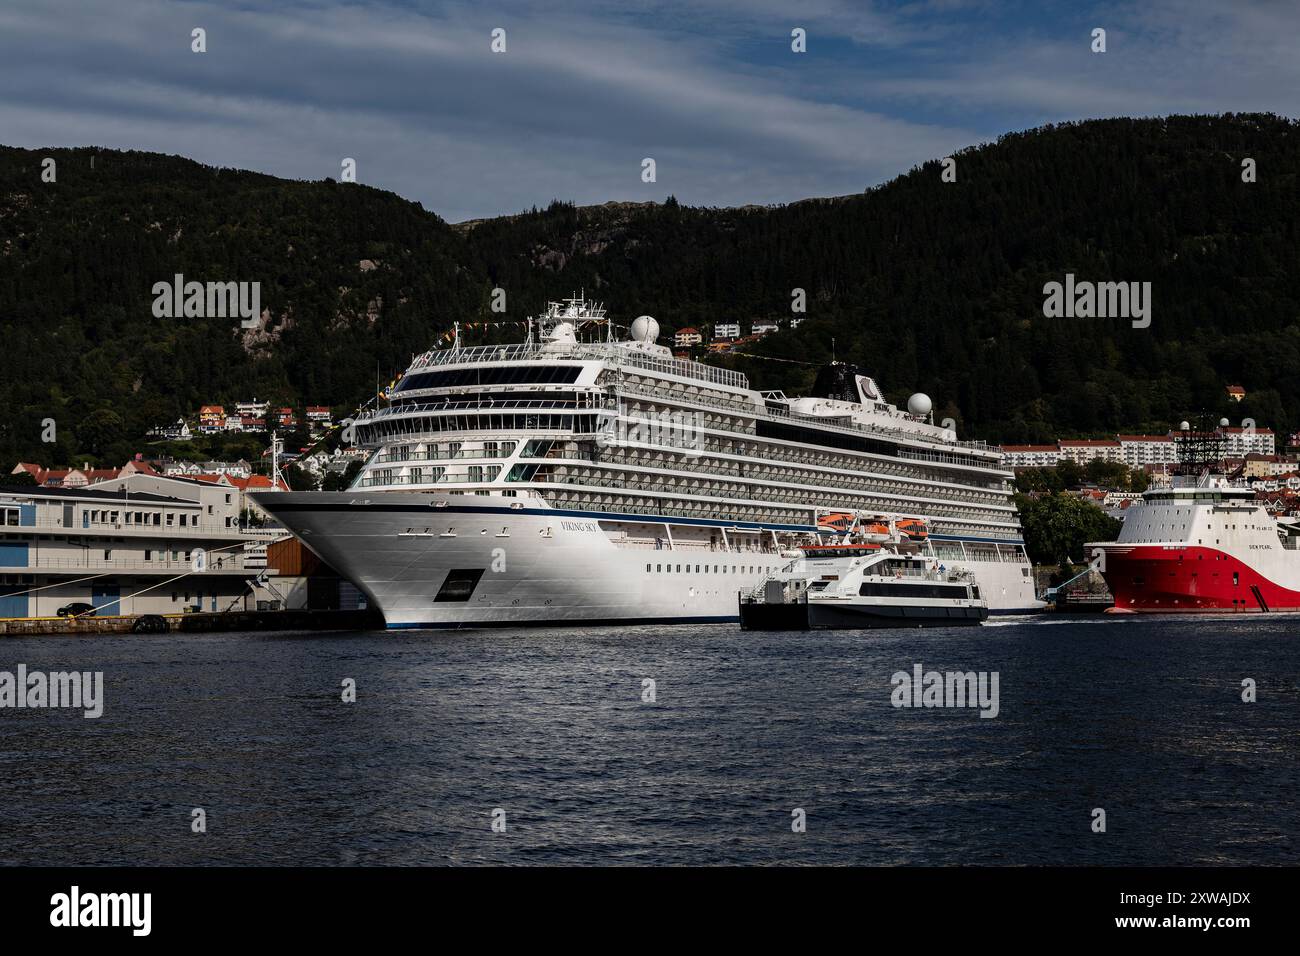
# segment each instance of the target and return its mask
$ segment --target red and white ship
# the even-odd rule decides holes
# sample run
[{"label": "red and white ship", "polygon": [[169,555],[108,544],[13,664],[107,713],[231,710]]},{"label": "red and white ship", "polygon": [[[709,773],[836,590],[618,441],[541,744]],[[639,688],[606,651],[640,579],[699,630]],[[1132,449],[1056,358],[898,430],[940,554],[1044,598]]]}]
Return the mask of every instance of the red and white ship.
[{"label": "red and white ship", "polygon": [[1300,612],[1300,526],[1295,521],[1277,520],[1256,499],[1252,490],[1204,472],[1200,477],[1176,477],[1172,488],[1148,491],[1141,506],[1128,508],[1117,542],[1088,544],[1089,554],[1100,558],[1099,567],[1114,598],[1113,612]]}]

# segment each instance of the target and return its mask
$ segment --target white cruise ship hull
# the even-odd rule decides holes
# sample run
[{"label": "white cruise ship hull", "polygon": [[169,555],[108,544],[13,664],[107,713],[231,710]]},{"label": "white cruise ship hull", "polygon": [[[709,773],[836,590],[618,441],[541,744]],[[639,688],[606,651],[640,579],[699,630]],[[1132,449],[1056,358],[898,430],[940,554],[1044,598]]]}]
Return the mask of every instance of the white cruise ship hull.
[{"label": "white cruise ship hull", "polygon": [[[740,597],[790,561],[775,550],[759,550],[757,542],[784,529],[693,519],[569,512],[548,508],[543,501],[494,495],[440,495],[353,491],[257,494],[257,501],[333,568],[353,582],[383,614],[389,628],[417,628],[624,623],[738,622]],[[1020,562],[973,561],[964,563],[980,585],[992,613],[1028,613],[1042,608]],[[699,529],[694,541],[682,542],[683,529]],[[708,538],[721,538],[727,545],[711,546]]]}]

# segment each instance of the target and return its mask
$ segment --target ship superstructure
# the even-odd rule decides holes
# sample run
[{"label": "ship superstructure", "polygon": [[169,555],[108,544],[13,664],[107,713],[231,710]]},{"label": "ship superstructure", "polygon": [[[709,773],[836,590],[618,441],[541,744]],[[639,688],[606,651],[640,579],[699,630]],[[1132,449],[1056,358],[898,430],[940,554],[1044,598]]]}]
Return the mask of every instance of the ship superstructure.
[{"label": "ship superstructure", "polygon": [[265,495],[259,502],[369,596],[393,627],[648,620],[735,621],[738,592],[750,590],[786,563],[781,551],[834,535],[836,516],[876,513],[884,520],[925,522],[927,556],[971,570],[993,612],[1037,610],[1032,577],[1011,495],[1011,475],[984,443],[962,441],[929,420],[930,399],[916,394],[905,411],[885,401],[873,379],[843,364],[824,369],[809,397],[755,391],[742,373],[681,359],[657,343],[658,323],[643,315],[619,338],[599,307],[577,297],[550,305],[520,344],[435,349],[417,357],[391,392],[387,406],[370,410],[355,420],[356,436],[371,455],[348,492]]}]

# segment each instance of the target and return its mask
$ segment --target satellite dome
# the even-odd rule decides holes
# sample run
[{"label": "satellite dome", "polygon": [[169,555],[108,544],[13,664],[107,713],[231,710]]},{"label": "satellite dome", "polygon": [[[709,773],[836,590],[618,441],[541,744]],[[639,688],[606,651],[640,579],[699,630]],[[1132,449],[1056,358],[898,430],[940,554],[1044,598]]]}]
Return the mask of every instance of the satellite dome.
[{"label": "satellite dome", "polygon": [[1185,420],[1180,422],[1179,429],[1181,431],[1190,431],[1190,423]]},{"label": "satellite dome", "polygon": [[1229,427],[1231,421],[1225,417],[1220,419],[1219,423],[1220,427]]},{"label": "satellite dome", "polygon": [[924,416],[929,414],[932,409],[932,402],[929,396],[923,393],[915,393],[908,400],[907,406],[910,413],[917,416]]},{"label": "satellite dome", "polygon": [[659,336],[659,325],[656,319],[648,315],[642,315],[633,321],[630,328],[630,333],[632,341],[648,344],[653,344]]}]

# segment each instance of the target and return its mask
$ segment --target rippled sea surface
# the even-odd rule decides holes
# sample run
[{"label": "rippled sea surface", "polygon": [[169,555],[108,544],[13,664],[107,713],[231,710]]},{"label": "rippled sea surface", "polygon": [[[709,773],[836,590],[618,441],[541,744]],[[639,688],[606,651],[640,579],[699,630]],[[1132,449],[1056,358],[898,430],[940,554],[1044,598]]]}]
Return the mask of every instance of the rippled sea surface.
[{"label": "rippled sea surface", "polygon": [[[98,721],[68,711],[0,710],[0,864],[1296,864],[1300,819],[1300,617],[998,619],[978,629],[752,634],[727,625],[517,631],[182,635],[0,639],[0,670],[102,670],[107,704]],[[998,672],[1000,713],[984,720],[975,709],[908,709],[891,706],[891,675],[920,663],[927,670]],[[204,808],[207,833],[191,832],[192,809]],[[1092,832],[1094,807],[1106,811],[1106,833]],[[345,678],[356,680],[356,703],[341,701]],[[1256,681],[1258,701],[1241,701],[1246,678]],[[791,829],[795,809],[806,813],[806,833]],[[504,811],[505,833],[491,829],[496,809]],[[645,680],[654,680],[655,703],[643,701]]]}]

